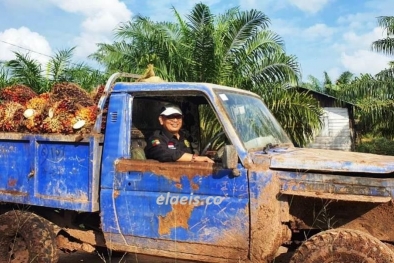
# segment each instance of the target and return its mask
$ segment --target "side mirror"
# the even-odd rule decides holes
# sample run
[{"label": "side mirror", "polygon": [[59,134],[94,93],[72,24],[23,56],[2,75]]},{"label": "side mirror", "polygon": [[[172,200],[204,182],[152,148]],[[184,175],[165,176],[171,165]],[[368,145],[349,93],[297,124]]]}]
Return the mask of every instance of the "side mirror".
[{"label": "side mirror", "polygon": [[222,160],[223,168],[228,169],[235,169],[237,168],[238,160],[238,156],[235,147],[232,145],[225,145],[224,147],[224,151],[222,156]]}]

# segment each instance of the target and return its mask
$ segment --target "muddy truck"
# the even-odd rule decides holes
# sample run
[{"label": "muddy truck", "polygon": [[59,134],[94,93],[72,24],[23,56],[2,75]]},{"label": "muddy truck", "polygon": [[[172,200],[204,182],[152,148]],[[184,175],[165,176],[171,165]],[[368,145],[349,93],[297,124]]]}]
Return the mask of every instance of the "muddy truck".
[{"label": "muddy truck", "polygon": [[[205,83],[147,83],[130,81],[127,73],[116,73],[110,77],[98,105],[100,110],[91,133],[83,135],[0,133],[0,260],[7,262],[37,262],[56,263],[61,252],[106,250],[143,254],[201,262],[271,262],[281,249],[295,249],[290,262],[394,262],[391,244],[394,240],[394,211],[392,200],[394,189],[394,157],[360,153],[294,147],[291,141],[259,96],[245,90]],[[160,127],[158,117],[161,107],[168,103],[178,104],[184,113],[183,130],[192,138],[190,142],[199,155],[208,155],[216,163],[184,162],[167,163],[146,159],[143,150],[150,135]]]}]

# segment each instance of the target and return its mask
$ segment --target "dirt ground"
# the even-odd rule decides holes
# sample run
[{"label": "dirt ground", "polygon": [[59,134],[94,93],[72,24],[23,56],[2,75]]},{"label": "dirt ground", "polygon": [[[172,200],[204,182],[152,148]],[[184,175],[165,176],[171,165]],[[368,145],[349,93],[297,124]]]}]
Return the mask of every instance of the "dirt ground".
[{"label": "dirt ground", "polygon": [[[103,255],[91,254],[82,252],[78,252],[69,254],[66,254],[60,251],[60,258],[58,263],[194,263],[191,261],[187,261],[176,259],[166,259],[158,257],[149,256],[137,254],[117,255],[109,258],[108,255]],[[273,263],[288,263],[291,257],[291,253],[284,253],[277,257]]]}]

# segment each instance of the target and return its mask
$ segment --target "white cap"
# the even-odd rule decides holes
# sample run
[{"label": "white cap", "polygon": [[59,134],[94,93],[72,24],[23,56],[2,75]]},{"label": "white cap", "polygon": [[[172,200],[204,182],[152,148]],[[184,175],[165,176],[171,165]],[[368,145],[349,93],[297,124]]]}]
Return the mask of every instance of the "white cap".
[{"label": "white cap", "polygon": [[172,105],[167,105],[163,107],[161,111],[160,115],[169,116],[175,114],[183,115],[182,112],[178,106]]}]

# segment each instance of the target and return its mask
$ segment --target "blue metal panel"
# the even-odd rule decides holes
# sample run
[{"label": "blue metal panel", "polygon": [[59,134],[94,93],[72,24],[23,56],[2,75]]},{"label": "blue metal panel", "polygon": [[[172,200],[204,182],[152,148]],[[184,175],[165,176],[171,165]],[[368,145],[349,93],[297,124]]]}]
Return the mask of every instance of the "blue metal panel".
[{"label": "blue metal panel", "polygon": [[89,143],[68,143],[48,142],[44,141],[42,142],[37,142],[37,160],[35,182],[36,188],[35,195],[47,198],[59,199],[85,202],[89,200],[89,182],[91,178],[89,178],[89,170],[90,158]]},{"label": "blue metal panel", "polygon": [[43,206],[81,211],[98,211],[98,193],[99,171],[94,163],[100,163],[100,146],[101,136],[90,136],[81,142],[75,142],[75,136],[59,135],[8,134],[2,133],[0,137],[0,164],[2,168],[0,184],[0,201],[31,205]]},{"label": "blue metal panel", "polygon": [[28,157],[31,156],[31,151],[30,144],[29,140],[20,140],[16,141],[8,140],[2,140],[0,144],[0,193],[11,194],[18,196],[19,195],[24,196],[28,195],[29,189],[29,176],[32,176],[33,168],[31,165],[31,159]]},{"label": "blue metal panel", "polygon": [[[108,116],[106,126],[106,134],[104,140],[104,148],[102,160],[102,169],[101,188],[113,189],[114,163],[117,158],[130,158],[131,132],[131,105],[132,99],[130,95],[125,93],[121,94],[114,94],[111,96],[108,110]],[[107,209],[101,205],[101,210]]]},{"label": "blue metal panel", "polygon": [[[110,204],[106,201],[107,206],[115,209],[111,214],[108,208],[105,212],[106,223],[103,227],[108,242],[119,242],[123,243],[136,237],[152,238],[162,240],[173,240],[214,245],[222,241],[225,235],[230,241],[232,238],[238,242],[230,242],[232,246],[246,249],[248,245],[249,233],[249,205],[248,182],[246,171],[240,166],[241,176],[233,177],[230,170],[220,169],[213,175],[185,175],[178,178],[169,178],[162,175],[149,172],[138,172],[116,173],[114,180],[115,196],[108,192],[102,192],[102,200],[114,197],[114,203]],[[119,239],[113,234],[118,232],[118,226],[123,237]],[[138,244],[147,248],[152,247],[152,243]],[[161,163],[155,163],[156,166],[169,165]]]},{"label": "blue metal panel", "polygon": [[104,233],[105,232],[109,232],[112,234],[120,233],[120,229],[118,221],[118,216],[114,207],[115,204],[114,199],[114,193],[113,189],[101,189],[100,193],[101,201],[100,199],[101,213],[102,225]]}]

